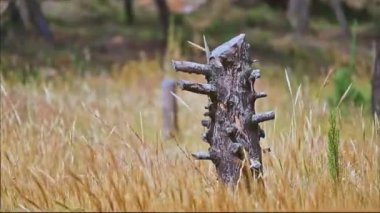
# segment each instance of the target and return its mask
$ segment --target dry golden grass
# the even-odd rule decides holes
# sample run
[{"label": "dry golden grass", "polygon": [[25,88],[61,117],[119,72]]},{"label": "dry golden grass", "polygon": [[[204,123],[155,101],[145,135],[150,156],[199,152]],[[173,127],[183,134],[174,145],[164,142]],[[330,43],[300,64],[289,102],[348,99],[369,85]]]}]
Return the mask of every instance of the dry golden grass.
[{"label": "dry golden grass", "polygon": [[[189,108],[179,103],[179,114],[181,138],[177,140],[161,141],[160,79],[162,75],[156,62],[146,61],[142,63],[131,62],[109,76],[86,77],[82,79],[54,80],[39,84],[19,84],[1,80],[1,211],[8,211],[157,211],[260,211],[341,210],[364,210],[379,211],[380,182],[379,137],[375,132],[379,126],[357,109],[352,109],[350,114],[338,116],[341,131],[340,158],[342,179],[339,185],[335,185],[328,172],[326,150],[329,112],[324,101],[314,95],[324,81],[323,76],[312,84],[292,85],[290,94],[284,73],[280,71],[275,75],[264,74],[255,87],[270,94],[267,99],[259,101],[257,111],[276,110],[276,120],[262,124],[267,136],[262,142],[262,147],[271,147],[272,152],[263,155],[265,191],[249,194],[241,187],[235,193],[218,184],[212,162],[194,161],[188,153],[209,148],[199,137],[203,131],[200,122],[207,99],[201,96],[179,91],[178,95],[188,104]],[[186,75],[187,79],[202,81],[201,77]]]}]

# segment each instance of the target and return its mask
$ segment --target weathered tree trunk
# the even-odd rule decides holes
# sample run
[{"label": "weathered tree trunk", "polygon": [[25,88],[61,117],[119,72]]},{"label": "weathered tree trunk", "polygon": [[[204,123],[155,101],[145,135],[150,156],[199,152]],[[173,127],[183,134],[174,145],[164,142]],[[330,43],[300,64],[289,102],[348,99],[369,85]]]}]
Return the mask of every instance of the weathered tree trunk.
[{"label": "weathered tree trunk", "polygon": [[375,58],[373,74],[372,83],[372,105],[373,113],[377,115],[380,119],[380,36],[376,39],[375,50]]},{"label": "weathered tree trunk", "polygon": [[255,92],[254,85],[255,81],[260,77],[260,71],[257,69],[252,69],[250,65],[253,63],[248,51],[250,45],[246,43],[244,34],[240,34],[229,41],[217,47],[210,53],[209,49],[205,40],[205,50],[208,64],[201,64],[185,61],[173,61],[173,68],[177,71],[204,75],[207,81],[207,84],[195,83],[183,80],[178,82],[179,86],[184,90],[209,96],[209,104],[205,107],[207,111],[204,115],[210,118],[202,120],[201,124],[209,129],[202,137],[210,146],[208,151],[193,153],[193,156],[198,159],[211,160],[215,166],[219,177],[223,182],[235,185],[241,179],[242,170],[247,171],[244,162],[249,162],[250,176],[258,177],[263,170],[262,161],[262,150],[259,141],[261,137],[265,137],[264,131],[260,128],[259,123],[265,121],[270,120],[275,118],[274,112],[256,113],[255,108],[255,104],[256,100],[267,96],[264,92]]},{"label": "weathered tree trunk", "polygon": [[176,82],[175,80],[169,79],[164,79],[162,82],[161,87],[162,91],[162,95],[161,99],[163,111],[163,138],[166,140],[171,138],[178,132],[177,111],[177,105],[176,100],[173,94],[175,94]]},{"label": "weathered tree trunk", "polygon": [[305,33],[308,29],[309,27],[310,7],[310,0],[290,0],[288,3],[287,13],[287,17],[292,27],[294,28],[297,35],[301,35]]},{"label": "weathered tree trunk", "polygon": [[330,4],[335,13],[337,19],[340,24],[343,31],[344,35],[348,37],[351,35],[349,27],[344,13],[342,8],[341,1],[339,0],[330,0]]}]

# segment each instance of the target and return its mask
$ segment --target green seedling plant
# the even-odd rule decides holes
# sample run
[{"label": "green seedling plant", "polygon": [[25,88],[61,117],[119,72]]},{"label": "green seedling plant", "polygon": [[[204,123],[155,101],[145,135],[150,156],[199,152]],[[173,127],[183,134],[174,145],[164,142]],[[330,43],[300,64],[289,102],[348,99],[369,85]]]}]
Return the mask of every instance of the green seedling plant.
[{"label": "green seedling plant", "polygon": [[332,110],[330,114],[329,125],[330,125],[328,133],[328,147],[327,152],[328,164],[329,172],[334,182],[338,182],[339,180],[339,149],[340,131],[336,123],[336,114],[337,112],[335,108],[334,110]]},{"label": "green seedling plant", "polygon": [[356,30],[357,22],[355,21],[353,25],[353,29],[350,54],[350,60],[349,64],[342,66],[337,68],[332,80],[334,85],[335,89],[334,95],[329,97],[328,102],[331,107],[335,107],[339,104],[339,100],[351,85],[351,87],[348,93],[342,106],[343,110],[348,103],[352,103],[356,106],[362,106],[366,109],[369,109],[369,98],[365,94],[365,93],[360,90],[358,86],[353,84],[353,77],[357,69],[356,62],[355,63],[356,53],[357,40]]}]

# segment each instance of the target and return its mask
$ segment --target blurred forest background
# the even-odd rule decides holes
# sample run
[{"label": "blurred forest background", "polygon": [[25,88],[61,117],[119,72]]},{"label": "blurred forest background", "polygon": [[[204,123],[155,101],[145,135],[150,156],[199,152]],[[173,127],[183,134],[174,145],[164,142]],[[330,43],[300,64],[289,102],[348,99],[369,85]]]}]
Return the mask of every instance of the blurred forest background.
[{"label": "blurred forest background", "polygon": [[201,51],[188,46],[188,41],[202,45],[204,34],[208,40],[209,45],[213,47],[239,33],[246,33],[248,41],[253,43],[252,54],[269,72],[286,68],[300,81],[309,80],[316,76],[327,76],[329,71],[334,72],[335,96],[328,99],[330,105],[336,104],[354,78],[358,78],[358,82],[353,84],[347,101],[353,101],[358,106],[362,105],[369,110],[371,104],[370,91],[371,72],[374,68],[374,58],[375,42],[380,33],[380,0],[290,0],[286,1],[268,0],[146,0],[106,0],[55,1],[51,0],[11,1],[1,0],[1,20],[0,25],[1,41],[1,69],[3,77],[20,80],[48,78],[55,76],[65,76],[69,69],[82,76],[88,74],[111,73],[116,70],[120,70],[128,61],[159,60],[161,72],[153,69],[152,72],[160,72],[159,76],[172,75],[171,60],[182,57],[196,61],[203,57]]},{"label": "blurred forest background", "polygon": [[[380,112],[380,0],[0,0],[1,146],[1,210],[38,210],[101,211],[122,210],[147,211],[182,210],[186,211],[203,210],[223,211],[252,210],[379,210],[380,181],[379,140],[379,123],[373,112]],[[185,78],[201,82],[205,79],[174,72],[171,60],[185,60],[205,63],[205,53],[196,45],[203,46],[203,35],[211,49],[241,33],[245,33],[252,57],[259,61],[253,65],[260,69],[262,76],[255,86],[268,93],[268,97],[256,105],[258,111],[273,109],[276,113],[276,119],[263,125],[266,137],[261,143],[263,149],[271,148],[272,152],[263,156],[267,195],[240,193],[237,197],[215,187],[216,179],[213,164],[195,161],[189,157],[188,150],[208,149],[199,136],[203,128],[200,123],[207,98],[177,91],[179,131],[182,137],[167,141],[162,140],[162,117],[161,80]],[[330,141],[339,151],[339,162],[328,168],[331,158]],[[329,115],[335,107],[339,108],[336,119]],[[337,179],[343,184],[335,185]],[[340,174],[339,178],[330,174]]]},{"label": "blurred forest background", "polygon": [[[320,75],[329,65],[345,63],[349,60],[351,42],[350,31],[355,20],[358,24],[354,32],[357,37],[356,57],[359,63],[370,60],[373,42],[379,31],[379,1],[373,0],[304,0],[282,1],[274,0],[166,0],[106,0],[88,0],[70,1],[50,0],[32,1],[26,4],[21,1],[9,1],[1,0],[1,42],[2,70],[8,67],[25,65],[26,72],[37,68],[41,75],[58,74],[62,73],[61,66],[81,66],[80,72],[102,72],[113,64],[120,64],[143,57],[163,57],[165,53],[173,54],[167,44],[168,40],[173,39],[187,57],[196,57],[200,55],[187,46],[187,40],[201,45],[204,34],[212,47],[239,33],[245,32],[248,40],[253,43],[253,55],[264,63],[283,67],[289,66],[301,75]],[[369,72],[371,68],[367,67],[360,72]],[[170,28],[174,28],[173,33],[169,34]]]}]

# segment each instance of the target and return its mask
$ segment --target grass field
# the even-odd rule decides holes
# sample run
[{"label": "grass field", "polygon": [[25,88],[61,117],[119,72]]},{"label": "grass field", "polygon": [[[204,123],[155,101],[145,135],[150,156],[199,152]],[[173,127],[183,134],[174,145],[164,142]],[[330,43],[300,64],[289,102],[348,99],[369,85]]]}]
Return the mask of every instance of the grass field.
[{"label": "grass field", "polygon": [[[208,145],[202,141],[200,135],[204,131],[200,123],[207,98],[178,90],[178,96],[187,104],[179,103],[179,124],[181,135],[177,140],[162,141],[161,136],[161,121],[160,85],[163,75],[156,61],[128,62],[110,74],[77,77],[69,75],[64,80],[59,77],[25,84],[1,78],[1,211],[207,211],[263,211],[340,210],[380,211],[380,175],[378,122],[374,123],[370,115],[357,108],[350,108],[348,113],[338,113],[338,125],[341,132],[340,149],[341,182],[335,184],[328,171],[327,154],[327,134],[329,127],[328,119],[330,111],[324,97],[331,92],[330,85],[323,87],[324,76],[299,84],[291,77],[288,85],[283,68],[270,71],[262,70],[262,78],[257,82],[256,89],[267,92],[269,97],[258,102],[257,111],[275,110],[276,120],[262,124],[267,136],[261,143],[263,148],[270,147],[272,151],[263,155],[265,191],[255,191],[250,195],[243,187],[234,192],[218,183],[214,167],[211,162],[197,161],[190,157],[191,152],[208,149]],[[202,82],[202,77],[181,74],[176,77]]]}]

